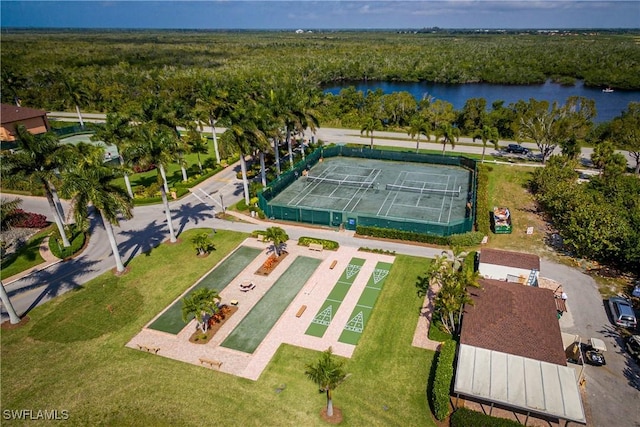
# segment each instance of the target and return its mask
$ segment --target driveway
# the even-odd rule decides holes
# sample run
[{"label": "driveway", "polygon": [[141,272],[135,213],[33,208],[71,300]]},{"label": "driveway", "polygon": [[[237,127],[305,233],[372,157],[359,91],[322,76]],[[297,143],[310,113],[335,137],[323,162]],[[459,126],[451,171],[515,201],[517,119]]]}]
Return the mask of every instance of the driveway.
[{"label": "driveway", "polygon": [[585,393],[586,397],[585,408],[593,426],[618,426],[623,427],[640,426],[640,367],[624,352],[622,341],[610,321],[597,285],[594,279],[577,269],[542,259],[541,264],[541,274],[562,284],[568,296],[567,305],[569,311],[563,315],[560,321],[561,330],[568,333],[577,334],[585,341],[592,337],[600,338],[606,343],[607,349],[606,356],[607,365],[600,367],[585,365],[586,386]]}]

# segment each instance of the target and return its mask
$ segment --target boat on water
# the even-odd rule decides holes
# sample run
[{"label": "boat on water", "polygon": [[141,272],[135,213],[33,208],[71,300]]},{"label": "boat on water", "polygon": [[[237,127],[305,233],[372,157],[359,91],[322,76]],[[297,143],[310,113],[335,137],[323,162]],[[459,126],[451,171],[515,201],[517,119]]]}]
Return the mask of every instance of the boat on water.
[{"label": "boat on water", "polygon": [[607,93],[611,93],[615,91],[612,88],[608,87],[604,89],[602,89],[602,92]]}]

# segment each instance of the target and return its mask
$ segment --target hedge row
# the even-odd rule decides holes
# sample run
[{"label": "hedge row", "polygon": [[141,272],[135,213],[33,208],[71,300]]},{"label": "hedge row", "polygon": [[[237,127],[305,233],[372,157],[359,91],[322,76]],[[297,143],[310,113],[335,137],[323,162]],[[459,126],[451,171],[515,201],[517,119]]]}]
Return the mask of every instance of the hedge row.
[{"label": "hedge row", "polygon": [[476,229],[482,236],[489,235],[490,229],[490,225],[489,214],[490,210],[489,203],[489,173],[492,169],[484,164],[478,164],[477,190],[476,209]]},{"label": "hedge row", "polygon": [[360,235],[416,242],[425,243],[443,246],[452,246],[461,247],[475,246],[480,244],[484,234],[477,232],[471,232],[447,236],[442,236],[430,234],[412,232],[392,229],[364,226],[356,226],[356,233]]},{"label": "hedge row", "polygon": [[87,236],[85,232],[76,230],[73,231],[70,240],[71,245],[68,247],[64,247],[62,241],[59,231],[56,229],[51,234],[49,240],[49,249],[53,255],[60,259],[66,259],[76,254],[82,250],[85,244],[85,241]]},{"label": "hedge row", "polygon": [[300,237],[298,241],[298,246],[308,246],[313,243],[318,244],[322,244],[323,249],[330,250],[337,250],[339,247],[339,243],[334,241],[315,238],[309,237]]},{"label": "hedge row", "polygon": [[432,394],[432,405],[434,409],[435,416],[438,420],[442,420],[449,416],[450,412],[450,396],[451,386],[454,374],[454,362],[456,347],[456,342],[452,340],[446,340],[441,346],[440,352],[438,357]]},{"label": "hedge row", "polygon": [[464,408],[458,408],[452,415],[450,419],[450,427],[516,427],[523,425],[515,421],[501,418],[492,417],[483,413]]}]

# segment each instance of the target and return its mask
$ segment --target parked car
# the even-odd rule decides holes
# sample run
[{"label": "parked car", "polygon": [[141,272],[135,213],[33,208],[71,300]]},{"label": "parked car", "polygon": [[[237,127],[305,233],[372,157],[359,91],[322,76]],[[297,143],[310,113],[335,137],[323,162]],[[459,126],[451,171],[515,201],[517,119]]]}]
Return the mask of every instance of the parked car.
[{"label": "parked car", "polygon": [[506,151],[509,153],[520,154],[525,154],[525,155],[529,153],[529,150],[519,144],[508,144]]},{"label": "parked car", "polygon": [[637,328],[637,321],[633,307],[630,301],[622,297],[617,296],[615,297],[609,297],[608,303],[613,321],[616,325],[632,329]]},{"label": "parked car", "polygon": [[631,356],[633,358],[640,364],[640,335],[630,335],[625,340],[625,347],[627,351]]}]

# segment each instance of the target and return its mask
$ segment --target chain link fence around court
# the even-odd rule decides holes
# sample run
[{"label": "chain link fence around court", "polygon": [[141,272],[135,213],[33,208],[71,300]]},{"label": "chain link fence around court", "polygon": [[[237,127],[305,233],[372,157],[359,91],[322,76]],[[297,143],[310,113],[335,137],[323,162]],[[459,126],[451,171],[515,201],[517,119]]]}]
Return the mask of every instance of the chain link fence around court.
[{"label": "chain link fence around court", "polygon": [[[354,230],[358,225],[397,229],[407,231],[447,236],[472,231],[474,222],[477,168],[475,160],[464,157],[433,155],[338,146],[317,149],[277,179],[269,183],[266,189],[259,193],[259,206],[269,218],[350,229]],[[333,158],[343,157],[340,161]]]}]

